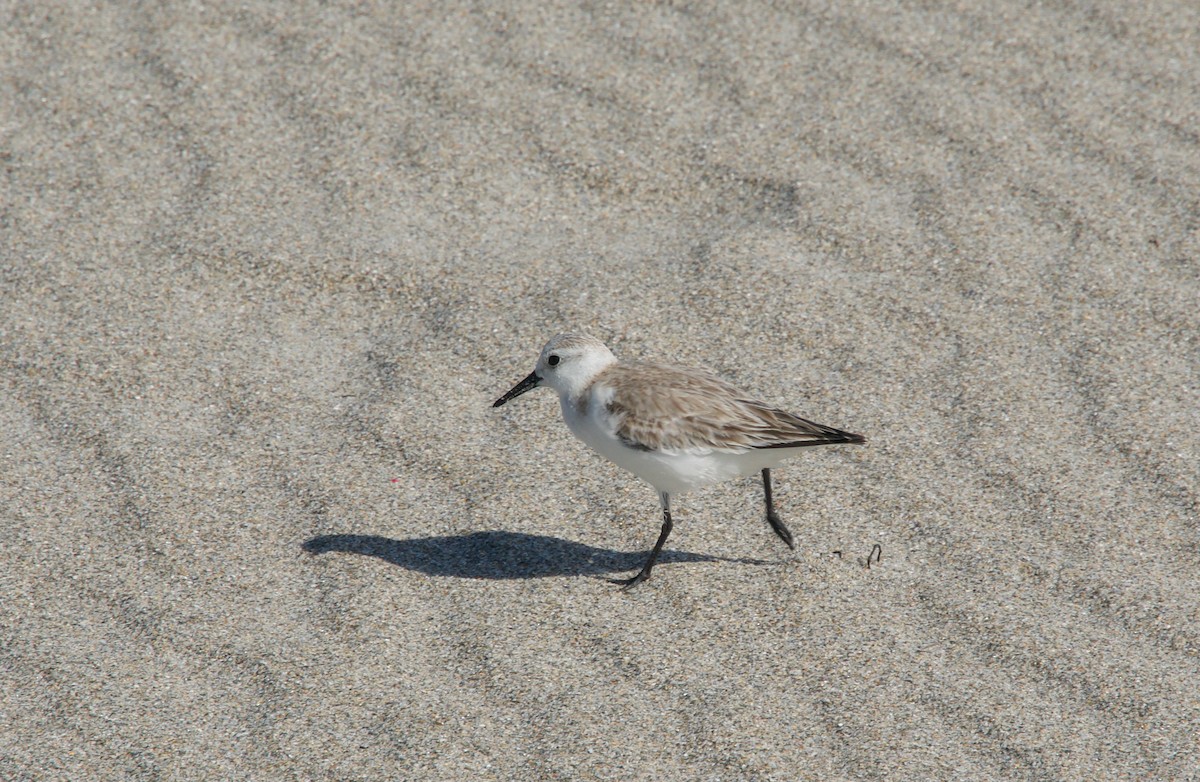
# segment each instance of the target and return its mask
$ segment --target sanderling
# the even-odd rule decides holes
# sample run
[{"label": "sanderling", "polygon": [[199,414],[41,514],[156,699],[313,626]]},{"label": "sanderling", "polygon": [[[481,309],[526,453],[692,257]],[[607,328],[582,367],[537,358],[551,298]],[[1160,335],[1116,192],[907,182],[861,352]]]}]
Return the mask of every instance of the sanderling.
[{"label": "sanderling", "polygon": [[649,483],[658,492],[663,514],[661,533],[641,571],[631,578],[612,580],[628,589],[647,579],[672,529],[670,496],[738,476],[761,473],[768,523],[789,548],[794,548],[793,537],[778,515],[773,504],[770,470],[808,446],[866,442],[863,436],[818,424],[762,403],[706,370],[646,363],[621,363],[601,341],[580,334],[559,334],[543,347],[534,371],[492,404],[495,408],[536,387],[547,386],[559,393],[563,418],[573,434],[603,456]]}]

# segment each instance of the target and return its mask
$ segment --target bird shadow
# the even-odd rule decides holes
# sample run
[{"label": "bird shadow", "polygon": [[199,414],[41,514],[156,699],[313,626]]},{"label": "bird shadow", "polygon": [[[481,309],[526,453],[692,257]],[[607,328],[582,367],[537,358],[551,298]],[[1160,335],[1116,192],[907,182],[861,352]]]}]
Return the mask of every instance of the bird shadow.
[{"label": "bird shadow", "polygon": [[[304,550],[314,555],[337,552],[376,557],[396,566],[433,576],[480,579],[526,579],[559,576],[601,576],[640,568],[648,555],[647,551],[622,552],[596,547],[548,536],[500,531],[482,531],[471,534],[398,540],[377,535],[333,534],[314,537],[301,544]],[[725,562],[760,565],[768,564],[765,560],[721,557],[663,549],[658,560],[659,564],[694,562]]]}]

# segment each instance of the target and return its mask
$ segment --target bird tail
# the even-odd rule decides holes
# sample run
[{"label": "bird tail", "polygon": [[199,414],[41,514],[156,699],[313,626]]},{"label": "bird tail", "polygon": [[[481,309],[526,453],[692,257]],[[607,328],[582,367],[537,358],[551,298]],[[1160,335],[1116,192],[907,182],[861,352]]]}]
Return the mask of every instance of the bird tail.
[{"label": "bird tail", "polygon": [[867,440],[864,436],[813,422],[793,415],[796,425],[795,430],[799,437],[763,446],[765,448],[792,448],[836,444],[865,444]]}]

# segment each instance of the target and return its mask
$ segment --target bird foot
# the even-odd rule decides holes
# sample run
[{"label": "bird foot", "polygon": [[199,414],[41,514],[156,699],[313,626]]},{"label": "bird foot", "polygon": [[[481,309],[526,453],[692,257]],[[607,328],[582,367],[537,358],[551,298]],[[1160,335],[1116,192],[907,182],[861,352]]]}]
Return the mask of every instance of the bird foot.
[{"label": "bird foot", "polygon": [[643,570],[636,575],[627,579],[609,579],[610,583],[618,585],[622,587],[622,591],[628,591],[638,584],[649,579],[651,573],[647,570]]},{"label": "bird foot", "polygon": [[790,549],[795,549],[792,535],[778,514],[772,512],[767,514],[767,520],[776,534],[788,545]]}]

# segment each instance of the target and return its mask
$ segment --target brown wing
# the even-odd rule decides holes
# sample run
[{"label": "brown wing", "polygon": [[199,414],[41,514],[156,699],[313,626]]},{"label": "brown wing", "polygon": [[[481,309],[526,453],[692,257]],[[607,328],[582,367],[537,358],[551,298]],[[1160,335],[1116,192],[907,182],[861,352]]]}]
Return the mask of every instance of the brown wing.
[{"label": "brown wing", "polygon": [[615,433],[625,444],[648,450],[717,450],[739,452],[759,448],[792,448],[827,444],[865,442],[861,436],[812,422],[755,400],[727,382],[704,370],[643,364],[615,365],[596,380],[612,388],[613,395],[607,409],[620,419]]}]

